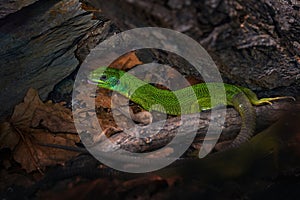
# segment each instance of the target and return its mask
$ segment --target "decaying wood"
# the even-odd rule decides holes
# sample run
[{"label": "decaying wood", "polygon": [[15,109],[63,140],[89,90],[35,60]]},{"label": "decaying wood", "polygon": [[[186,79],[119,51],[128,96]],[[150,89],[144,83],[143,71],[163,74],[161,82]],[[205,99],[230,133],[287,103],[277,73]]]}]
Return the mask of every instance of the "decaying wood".
[{"label": "decaying wood", "polygon": [[8,15],[22,9],[23,8],[29,5],[34,3],[35,2],[39,0],[12,0],[8,1],[2,0],[0,2],[0,19],[3,18]]},{"label": "decaying wood", "polygon": [[167,168],[159,171],[156,173],[163,176],[178,175],[183,176],[188,180],[195,179],[202,183],[231,180],[235,179],[251,181],[261,177],[272,177],[277,176],[280,174],[293,174],[298,172],[299,168],[299,121],[300,117],[299,112],[299,104],[298,107],[294,107],[293,110],[279,120],[270,127],[257,135],[249,142],[242,144],[238,149],[231,149],[213,154],[202,159],[192,160],[187,160],[184,165],[181,165],[174,168]]},{"label": "decaying wood", "polygon": [[[190,36],[202,45],[210,53],[220,70],[222,75],[226,80],[225,82],[246,86],[251,89],[261,91],[262,96],[277,95],[291,95],[300,94],[300,83],[299,79],[300,61],[299,57],[300,51],[299,36],[300,22],[299,1],[279,1],[251,0],[247,1],[237,0],[228,0],[224,1],[216,0],[197,1],[183,0],[166,0],[162,1],[150,0],[112,0],[108,2],[101,0],[83,0],[101,9],[107,16],[122,29],[125,30],[137,27],[155,26],[173,29],[186,34]],[[195,70],[189,71],[192,66],[186,65],[178,65],[177,59],[168,59],[170,66],[176,66],[180,68],[185,68],[191,75],[196,76]],[[167,57],[172,58],[173,56],[167,55]]]},{"label": "decaying wood", "polygon": [[[112,143],[117,144],[121,148],[133,152],[143,152],[157,149],[164,146],[170,142],[176,134],[178,134],[183,137],[187,134],[189,134],[191,128],[196,126],[199,128],[193,145],[196,149],[200,148],[202,142],[207,132],[209,123],[211,122],[211,117],[210,112],[202,112],[200,116],[200,121],[197,125],[199,115],[190,115],[189,119],[182,122],[180,117],[176,117],[168,119],[162,129],[160,127],[157,123],[153,123],[147,126],[137,126],[125,131],[120,131],[116,133],[109,138]],[[275,102],[274,104],[261,106],[256,107],[257,119],[257,128],[256,133],[264,129],[278,120],[280,116],[288,111],[295,106],[290,102]],[[234,139],[239,132],[241,123],[241,119],[238,113],[232,108],[228,108],[227,111],[225,123],[224,122],[222,133],[218,141],[218,143]],[[110,142],[105,141],[98,145],[105,151],[109,151],[113,149]],[[178,130],[183,123],[186,127],[185,131],[178,133]],[[213,119],[214,123],[218,123],[219,117]],[[143,138],[133,137],[138,134],[140,137],[147,136]],[[221,110],[215,110],[221,113]],[[215,139],[214,137],[209,139]]]},{"label": "decaying wood", "polygon": [[[0,121],[11,113],[14,106],[21,101],[27,90],[31,87],[39,90],[40,97],[45,100],[53,87],[63,79],[71,74],[80,64],[91,48],[99,42],[107,37],[113,31],[110,24],[106,23],[102,20],[93,20],[93,14],[83,9],[81,3],[77,0],[47,1],[25,0],[16,1],[1,1],[0,6],[0,33],[1,37],[0,46],[0,72],[1,76],[0,85],[1,102],[2,106],[0,112]],[[72,88],[72,83],[64,87],[58,88],[67,93]]]}]

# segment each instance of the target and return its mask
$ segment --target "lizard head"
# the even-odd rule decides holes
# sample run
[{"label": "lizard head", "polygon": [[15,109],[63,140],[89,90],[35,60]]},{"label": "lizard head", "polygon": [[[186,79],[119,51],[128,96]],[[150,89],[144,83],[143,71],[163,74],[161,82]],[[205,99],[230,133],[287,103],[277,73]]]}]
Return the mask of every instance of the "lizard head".
[{"label": "lizard head", "polygon": [[98,85],[98,86],[103,88],[112,89],[120,83],[120,78],[123,76],[124,72],[124,71],[112,68],[102,67],[99,68],[91,72],[88,77],[88,81],[89,83]]}]

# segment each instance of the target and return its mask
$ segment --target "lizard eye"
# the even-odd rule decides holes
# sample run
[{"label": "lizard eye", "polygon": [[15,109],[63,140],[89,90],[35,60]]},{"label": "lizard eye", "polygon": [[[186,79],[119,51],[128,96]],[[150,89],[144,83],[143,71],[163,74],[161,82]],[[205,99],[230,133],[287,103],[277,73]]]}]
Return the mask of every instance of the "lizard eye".
[{"label": "lizard eye", "polygon": [[107,78],[107,76],[105,75],[101,75],[99,79],[102,81],[105,81]]}]

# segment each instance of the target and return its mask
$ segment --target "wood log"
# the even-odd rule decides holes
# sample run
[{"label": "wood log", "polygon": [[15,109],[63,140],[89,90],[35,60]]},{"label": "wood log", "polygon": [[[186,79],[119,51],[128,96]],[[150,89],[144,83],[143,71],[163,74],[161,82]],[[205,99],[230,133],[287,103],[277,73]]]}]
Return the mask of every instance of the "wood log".
[{"label": "wood log", "polygon": [[[298,96],[300,93],[300,81],[299,77],[300,71],[300,45],[298,39],[300,36],[299,32],[300,24],[300,5],[298,1],[276,1],[252,0],[248,1],[236,0],[219,1],[221,0],[191,1],[169,0],[163,1],[149,0],[113,0],[108,2],[100,0],[84,0],[94,6],[103,10],[104,14],[114,21],[121,29],[126,30],[131,28],[147,26],[156,26],[168,28],[182,32],[190,36],[200,43],[210,53],[220,70],[225,82],[241,85],[257,91],[259,96],[280,95],[294,95]],[[174,60],[170,59],[170,66],[177,66],[180,68],[186,68],[188,72],[191,66],[187,65],[179,66]],[[190,74],[196,76],[198,75],[192,70]]]},{"label": "wood log", "polygon": [[[199,150],[206,135],[210,123],[219,123],[220,117],[217,113],[216,117],[212,121],[210,112],[202,112],[200,116],[200,121],[198,121],[199,115],[189,115],[189,119],[181,121],[181,117],[168,118],[164,126],[158,125],[159,122],[155,122],[149,125],[143,127],[138,125],[125,131],[119,131],[111,136],[108,141],[101,142],[99,145],[103,151],[110,151],[115,148],[111,146],[111,142],[114,144],[118,144],[118,147],[131,152],[146,152],[160,148],[168,144],[174,137],[178,133],[182,138],[188,135],[194,127],[198,127],[197,133],[193,145],[195,149]],[[256,106],[257,122],[256,134],[277,121],[284,114],[293,109],[300,108],[300,105],[287,102],[276,102],[272,105]],[[232,108],[228,108],[226,112],[226,119],[224,125],[219,126],[223,126],[222,133],[219,139],[216,136],[208,139],[213,140],[217,139],[219,144],[225,141],[230,141],[234,139],[240,131],[241,121],[239,114]],[[185,130],[179,133],[178,130],[184,123]],[[223,111],[221,110],[215,110],[220,113]],[[137,134],[141,138],[135,137]],[[174,145],[180,145],[179,143]]]},{"label": "wood log", "polygon": [[[5,10],[9,13],[2,13],[0,21],[0,34],[1,38],[0,45],[0,72],[1,76],[0,83],[0,96],[2,106],[0,112],[0,120],[10,114],[13,108],[17,103],[21,102],[27,90],[31,87],[39,90],[42,99],[45,100],[49,93],[57,83],[69,75],[79,66],[81,58],[76,56],[75,52],[82,53],[79,55],[86,55],[92,39],[97,35],[100,40],[108,35],[111,26],[101,20],[93,20],[93,14],[82,9],[79,0],[68,0],[56,1],[53,0],[49,1],[19,1],[7,1],[0,4],[0,11]],[[9,11],[7,7],[12,7]]]}]

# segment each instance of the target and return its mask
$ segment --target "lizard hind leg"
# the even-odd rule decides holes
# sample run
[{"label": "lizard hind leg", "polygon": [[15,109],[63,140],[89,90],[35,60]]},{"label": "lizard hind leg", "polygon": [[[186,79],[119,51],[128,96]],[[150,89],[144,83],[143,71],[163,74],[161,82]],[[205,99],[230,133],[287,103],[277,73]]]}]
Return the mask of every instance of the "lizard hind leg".
[{"label": "lizard hind leg", "polygon": [[272,105],[272,101],[274,101],[282,99],[291,99],[295,101],[295,98],[291,96],[282,96],[278,97],[264,98],[258,99],[255,93],[249,89],[248,88],[240,87],[239,87],[248,98],[252,104],[258,106],[256,105],[268,104]]},{"label": "lizard hind leg", "polygon": [[271,105],[272,103],[272,101],[274,101],[282,99],[291,99],[295,101],[296,99],[294,97],[290,96],[280,96],[280,97],[264,98],[262,98],[252,102],[252,101],[250,102],[254,105],[259,105],[266,104],[266,103]]}]

